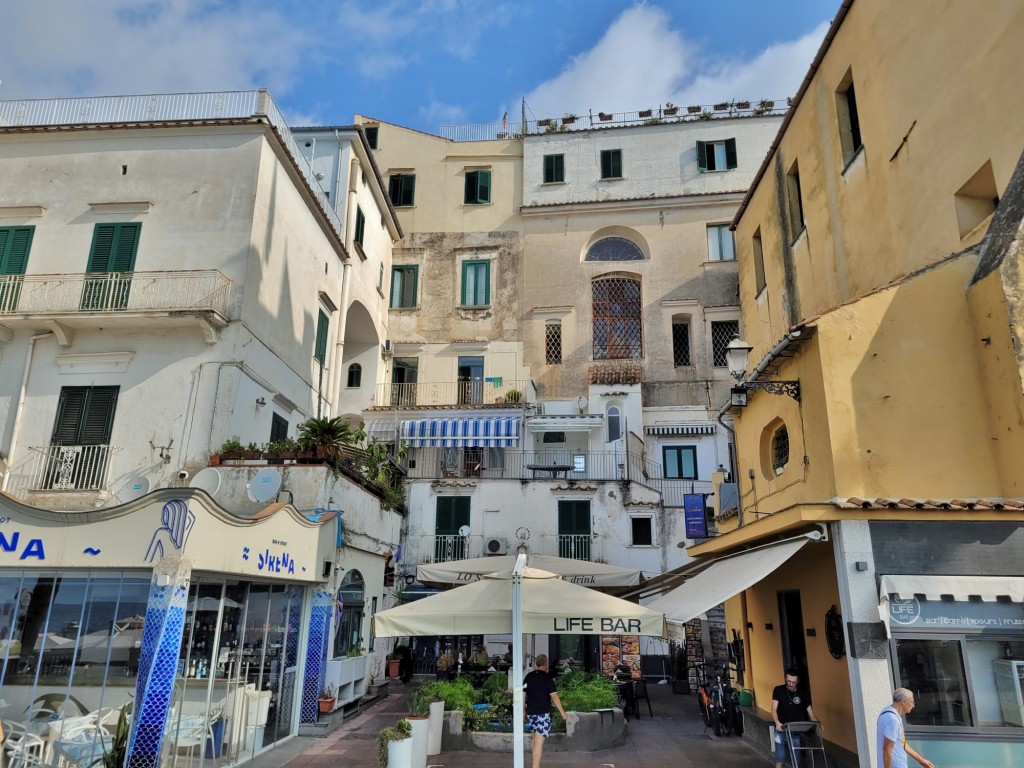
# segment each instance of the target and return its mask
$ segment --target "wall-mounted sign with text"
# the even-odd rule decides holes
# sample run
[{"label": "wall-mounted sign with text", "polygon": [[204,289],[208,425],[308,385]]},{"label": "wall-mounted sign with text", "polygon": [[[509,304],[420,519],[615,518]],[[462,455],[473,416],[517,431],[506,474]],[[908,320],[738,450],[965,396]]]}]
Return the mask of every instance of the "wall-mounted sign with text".
[{"label": "wall-mounted sign with text", "polygon": [[1011,630],[1024,631],[1024,605],[1006,601],[977,602],[973,601],[920,600],[916,597],[902,598],[892,593],[889,603],[889,615],[893,632],[906,630],[925,631],[977,632],[988,630]]}]

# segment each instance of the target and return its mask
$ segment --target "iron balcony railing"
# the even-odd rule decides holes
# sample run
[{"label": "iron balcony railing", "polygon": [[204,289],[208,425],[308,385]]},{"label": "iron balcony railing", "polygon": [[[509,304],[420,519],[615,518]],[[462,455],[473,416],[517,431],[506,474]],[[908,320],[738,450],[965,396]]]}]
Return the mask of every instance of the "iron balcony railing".
[{"label": "iron balcony railing", "polygon": [[463,536],[456,534],[449,535],[421,535],[419,542],[418,562],[423,564],[449,562],[479,557],[483,555],[482,547],[483,537],[479,535],[471,535]]},{"label": "iron balcony railing", "polygon": [[752,101],[736,100],[705,105],[693,105],[682,107],[668,106],[625,112],[608,113],[591,111],[583,115],[566,114],[560,117],[544,118],[525,121],[517,120],[504,123],[457,125],[441,125],[439,133],[441,137],[455,142],[518,139],[525,134],[556,133],[599,128],[713,120],[722,118],[760,116],[783,116],[790,106],[789,99],[761,99]]},{"label": "iron balcony railing", "polygon": [[110,457],[118,449],[110,445],[100,445],[56,445],[31,448],[36,454],[29,476],[28,490],[45,491],[94,491],[106,488]]},{"label": "iron balcony railing", "polygon": [[[456,534],[452,535],[431,535],[425,534],[419,537],[418,551],[414,557],[415,562],[422,564],[449,562],[465,559],[482,557],[486,554],[483,550],[483,537],[478,535],[461,536]],[[602,539],[589,534],[544,534],[539,537],[539,545],[534,545],[539,554],[552,555],[572,559],[591,561],[600,561],[603,555]],[[511,554],[515,552],[514,541],[511,536],[490,536],[489,540],[495,539],[507,543],[501,554]]]},{"label": "iron balcony railing", "polygon": [[227,318],[231,280],[217,270],[193,271],[142,271],[119,273],[46,274],[40,275],[0,275],[0,316],[21,315],[61,315],[97,312],[131,312],[174,311],[213,312]]},{"label": "iron balcony railing", "polygon": [[[408,479],[476,478],[525,480],[528,479],[621,480],[627,477],[627,463],[624,453],[553,450],[522,451],[498,448],[469,447],[465,448],[414,448],[409,450]],[[631,473],[643,478],[642,462],[638,457],[630,457]]]},{"label": "iron balcony railing", "polygon": [[682,508],[684,504],[684,496],[691,494],[701,494],[707,497],[713,493],[712,481],[668,479],[662,479],[660,488],[664,507],[677,507]]},{"label": "iron balcony railing", "polygon": [[516,405],[525,404],[532,393],[532,383],[528,380],[514,380],[501,377],[489,377],[479,380],[444,382],[392,383],[377,385],[374,406],[380,408],[404,408],[449,405]]}]

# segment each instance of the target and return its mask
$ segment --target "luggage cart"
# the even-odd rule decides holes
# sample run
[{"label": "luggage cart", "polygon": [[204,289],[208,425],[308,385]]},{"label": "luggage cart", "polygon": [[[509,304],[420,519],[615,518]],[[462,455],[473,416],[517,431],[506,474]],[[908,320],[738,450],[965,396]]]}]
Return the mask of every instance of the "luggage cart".
[{"label": "luggage cart", "polygon": [[786,724],[782,731],[790,758],[790,764],[795,768],[827,768],[826,755],[820,731],[820,723],[815,721],[793,721]]}]

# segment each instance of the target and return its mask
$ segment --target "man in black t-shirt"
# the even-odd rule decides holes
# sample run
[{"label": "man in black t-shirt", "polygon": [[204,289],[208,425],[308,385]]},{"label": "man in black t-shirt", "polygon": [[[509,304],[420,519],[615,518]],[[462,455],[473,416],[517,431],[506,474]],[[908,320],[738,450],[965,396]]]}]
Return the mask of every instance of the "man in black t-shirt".
[{"label": "man in black t-shirt", "polygon": [[[774,754],[777,768],[781,768],[787,758],[787,740],[782,732],[787,723],[799,721],[817,721],[812,709],[811,695],[799,687],[800,680],[798,671],[792,667],[785,670],[785,684],[777,686],[773,689],[771,714],[775,725]],[[800,736],[794,736],[794,743],[799,742]]]},{"label": "man in black t-shirt", "polygon": [[540,768],[545,738],[551,733],[551,724],[550,707],[553,702],[564,720],[569,720],[557,692],[554,680],[547,671],[547,656],[540,653],[535,660],[535,669],[526,676],[523,681],[525,696],[525,712],[526,720],[532,728],[533,736],[532,759],[532,768]]}]

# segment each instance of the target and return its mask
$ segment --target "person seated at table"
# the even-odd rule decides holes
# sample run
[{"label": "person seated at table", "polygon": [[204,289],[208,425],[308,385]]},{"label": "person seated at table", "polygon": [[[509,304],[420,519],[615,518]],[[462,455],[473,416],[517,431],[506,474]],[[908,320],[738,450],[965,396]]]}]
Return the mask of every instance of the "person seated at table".
[{"label": "person seated at table", "polygon": [[490,659],[483,644],[477,644],[476,648],[472,655],[469,657],[468,664],[479,666],[488,666]]},{"label": "person seated at table", "polygon": [[507,653],[503,657],[503,662],[511,665],[513,660],[513,644],[509,642]]}]

